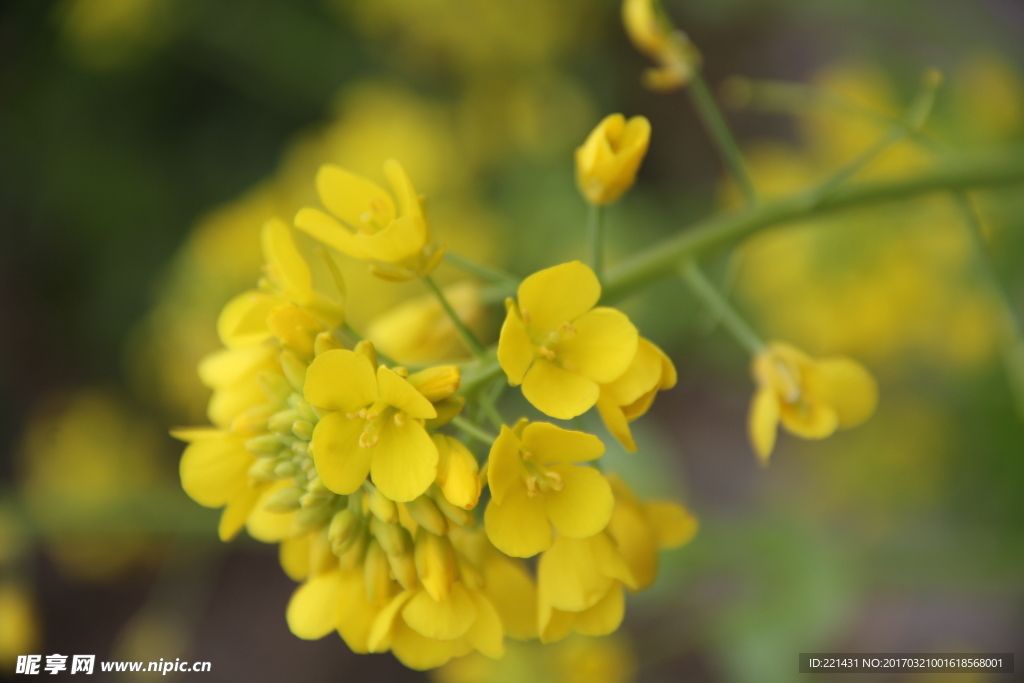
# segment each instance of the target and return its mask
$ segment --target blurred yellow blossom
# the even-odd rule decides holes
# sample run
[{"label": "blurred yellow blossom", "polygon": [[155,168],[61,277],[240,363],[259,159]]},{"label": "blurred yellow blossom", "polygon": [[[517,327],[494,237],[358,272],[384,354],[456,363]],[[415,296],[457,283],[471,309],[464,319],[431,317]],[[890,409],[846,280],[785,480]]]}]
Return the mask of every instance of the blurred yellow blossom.
[{"label": "blurred yellow blossom", "polygon": [[649,145],[651,130],[650,122],[644,116],[635,116],[627,121],[622,114],[612,114],[602,120],[576,152],[576,170],[578,186],[587,200],[596,205],[601,205],[613,202],[619,198],[632,186]]},{"label": "blurred yellow blossom", "polygon": [[659,348],[648,340],[641,337],[638,342],[637,353],[625,373],[611,383],[601,385],[597,406],[600,415],[606,427],[628,452],[636,452],[637,447],[628,424],[649,411],[657,392],[674,388],[677,380],[676,369],[670,358]]},{"label": "blurred yellow blossom", "polygon": [[659,0],[624,0],[622,6],[622,19],[628,35],[635,47],[659,65],[644,72],[644,83],[650,88],[656,90],[671,90],[685,86],[692,78],[694,73],[700,66],[700,54],[685,34],[674,27],[661,6]]},{"label": "blurred yellow blossom", "polygon": [[32,653],[40,644],[40,632],[38,619],[32,597],[26,586],[12,581],[0,580],[0,666],[5,671],[12,671],[18,656]]}]

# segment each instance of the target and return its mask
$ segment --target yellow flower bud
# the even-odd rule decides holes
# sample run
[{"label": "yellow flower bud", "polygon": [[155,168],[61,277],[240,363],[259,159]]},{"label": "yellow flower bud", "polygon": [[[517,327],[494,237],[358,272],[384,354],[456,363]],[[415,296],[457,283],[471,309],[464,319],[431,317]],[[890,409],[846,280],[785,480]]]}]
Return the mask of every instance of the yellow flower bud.
[{"label": "yellow flower bud", "polygon": [[314,354],[318,356],[325,352],[330,350],[344,348],[339,340],[335,337],[333,333],[329,331],[324,331],[317,334],[314,340]]},{"label": "yellow flower bud", "polygon": [[411,551],[412,539],[408,531],[398,524],[386,524],[375,517],[370,520],[371,532],[380,545],[388,555],[400,554]]},{"label": "yellow flower bud", "polygon": [[[407,363],[427,363],[465,357],[467,352],[459,337],[455,327],[435,296],[427,294],[407,301],[374,318],[367,330],[366,336],[374,341],[384,353],[400,362]],[[485,309],[481,301],[480,288],[476,283],[466,281],[443,287],[444,295],[461,319],[474,331],[478,331],[483,320]]]},{"label": "yellow flower bud", "polygon": [[443,535],[447,534],[448,530],[446,519],[433,501],[424,494],[405,504],[409,514],[417,524],[434,534]]},{"label": "yellow flower bud", "polygon": [[425,369],[408,376],[407,380],[432,403],[436,403],[446,399],[453,395],[458,389],[461,377],[460,368],[455,365],[445,365]]},{"label": "yellow flower bud", "polygon": [[312,314],[301,307],[289,304],[275,308],[267,316],[266,323],[272,334],[279,339],[283,345],[306,357],[312,356],[314,352],[314,342],[317,335],[323,331],[323,327]]},{"label": "yellow flower bud", "polygon": [[461,412],[466,402],[465,397],[459,396],[452,396],[434,405],[435,409],[437,413],[437,417],[430,419],[425,422],[425,426],[431,430],[435,430],[447,424]]},{"label": "yellow flower bud", "polygon": [[363,565],[365,587],[368,599],[371,603],[386,599],[390,592],[390,565],[385,552],[376,539],[372,539],[369,543]]},{"label": "yellow flower bud", "polygon": [[482,485],[478,475],[479,466],[473,454],[459,440],[443,435],[434,435],[434,439],[439,454],[437,482],[448,502],[455,506],[468,510],[475,507],[479,498]]},{"label": "yellow flower bud", "polygon": [[416,587],[419,582],[414,556],[412,552],[407,551],[399,554],[388,554],[387,557],[390,568],[394,577],[404,589],[408,590]]},{"label": "yellow flower bud", "polygon": [[594,204],[603,205],[614,201],[620,197],[633,185],[637,172],[648,149],[651,129],[649,121],[645,117],[635,116],[627,121],[622,114],[613,114],[602,120],[576,152],[576,169],[579,188],[588,201]]},{"label": "yellow flower bud", "polygon": [[645,71],[644,82],[650,89],[663,91],[683,87],[691,80],[700,63],[700,53],[684,33],[674,27],[657,0],[624,0],[622,7],[622,18],[628,36],[638,50],[652,59],[659,66]]},{"label": "yellow flower bud", "polygon": [[437,602],[445,600],[450,594],[452,585],[457,576],[457,566],[454,550],[450,541],[446,536],[439,536],[431,533],[424,529],[420,529],[417,533],[415,545],[415,563],[419,578],[428,594]]},{"label": "yellow flower bud", "polygon": [[354,541],[360,530],[360,523],[358,518],[350,509],[345,509],[334,515],[328,528],[328,538],[334,547],[336,554],[339,549],[343,552]]},{"label": "yellow flower bud", "polygon": [[398,512],[396,504],[379,492],[376,488],[368,483],[364,485],[369,492],[368,496],[371,513],[382,522],[389,524],[393,524],[398,521]]},{"label": "yellow flower bud", "polygon": [[300,497],[305,493],[304,489],[297,487],[290,487],[281,490],[272,495],[267,501],[264,506],[267,511],[278,513],[284,513],[300,508]]},{"label": "yellow flower bud", "polygon": [[296,391],[301,392],[304,384],[306,372],[308,368],[308,363],[300,358],[291,349],[284,349],[280,355],[282,369],[291,387]]},{"label": "yellow flower bud", "polygon": [[[463,527],[473,524],[475,520],[473,513],[468,510],[456,506],[447,500],[443,492],[435,486],[430,490],[429,494],[434,501],[438,508],[450,522]],[[477,491],[480,489],[478,476],[478,482]]]}]

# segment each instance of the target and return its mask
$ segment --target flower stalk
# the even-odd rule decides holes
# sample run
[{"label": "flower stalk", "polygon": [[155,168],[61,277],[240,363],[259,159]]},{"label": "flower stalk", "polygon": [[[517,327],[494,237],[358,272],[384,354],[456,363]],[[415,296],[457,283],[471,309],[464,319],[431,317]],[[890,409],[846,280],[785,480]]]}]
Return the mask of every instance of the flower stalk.
[{"label": "flower stalk", "polygon": [[746,322],[726,299],[707,278],[694,260],[689,260],[680,269],[680,275],[700,301],[705,305],[744,348],[752,355],[756,355],[764,350],[765,345],[759,336]]}]

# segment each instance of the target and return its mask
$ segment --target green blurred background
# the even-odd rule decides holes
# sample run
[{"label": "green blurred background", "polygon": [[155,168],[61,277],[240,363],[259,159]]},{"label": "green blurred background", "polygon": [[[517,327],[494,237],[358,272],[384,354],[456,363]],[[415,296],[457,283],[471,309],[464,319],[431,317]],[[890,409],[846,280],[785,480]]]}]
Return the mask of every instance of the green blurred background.
[{"label": "green blurred background", "polygon": [[[375,177],[384,158],[397,157],[430,200],[434,229],[453,249],[522,275],[580,254],[586,208],[574,188],[572,152],[605,113],[645,114],[653,124],[652,145],[635,190],[608,211],[612,262],[734,201],[717,156],[684,95],[645,92],[638,80],[646,62],[628,45],[615,2],[584,0],[14,0],[0,8],[0,675],[19,653],[93,653],[100,659],[184,659],[212,661],[210,680],[421,680],[385,655],[353,656],[337,637],[309,644],[289,634],[283,612],[292,588],[270,547],[241,539],[226,547],[216,542],[216,514],[189,501],[176,482],[180,447],[165,434],[169,426],[203,422],[206,396],[193,371],[198,358],[217,347],[213,321],[221,305],[258,276],[258,228],[270,214],[289,218],[313,197],[312,174],[326,160]],[[795,673],[798,651],[1011,651],[1024,641],[1024,425],[1003,370],[1005,311],[951,200],[929,197],[765,232],[706,264],[765,336],[789,340],[815,354],[848,353],[870,366],[883,388],[879,412],[866,426],[818,444],[782,437],[770,469],[758,468],[743,431],[751,386],[745,355],[676,282],[663,282],[625,304],[641,329],[675,358],[681,381],[638,426],[641,452],[611,455],[608,463],[645,493],[678,496],[701,518],[702,531],[690,546],[665,556],[656,588],[631,600],[622,635],[607,645],[573,642],[548,649],[514,648],[502,664],[454,667],[435,676],[444,681],[813,681]],[[927,66],[947,75],[927,135],[954,149],[1001,145],[1024,138],[1024,6],[1015,0],[666,0],[666,8],[703,51],[707,80],[728,104],[730,76],[801,82],[850,106],[747,106],[727,111],[761,189],[770,196],[803,189],[851,159],[886,131],[875,116],[899,116]],[[995,270],[1017,312],[1024,311],[1024,191],[1017,187],[976,196]],[[416,289],[380,286],[355,266],[346,271],[357,329]],[[897,177],[927,164],[929,154],[908,141],[865,169],[864,177]]]}]

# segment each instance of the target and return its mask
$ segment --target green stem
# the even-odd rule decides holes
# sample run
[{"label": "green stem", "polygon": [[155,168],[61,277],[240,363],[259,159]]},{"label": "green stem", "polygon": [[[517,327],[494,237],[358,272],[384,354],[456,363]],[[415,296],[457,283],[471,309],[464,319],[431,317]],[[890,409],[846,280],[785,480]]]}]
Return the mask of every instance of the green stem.
[{"label": "green stem", "polygon": [[755,205],[758,200],[757,192],[739,148],[722,113],[702,76],[698,70],[694,75],[687,89],[693,103],[704,125],[715,144],[748,205]]},{"label": "green stem", "polygon": [[426,275],[421,278],[438,300],[452,322],[463,344],[480,360],[487,358],[487,352],[485,348],[461,319],[431,276]]},{"label": "green stem", "polygon": [[587,227],[587,261],[600,281],[603,277],[604,267],[603,257],[604,253],[604,206],[597,204],[590,204],[589,209]]},{"label": "green stem", "polygon": [[518,286],[519,279],[508,273],[477,262],[457,254],[447,251],[444,256],[444,260],[464,270],[474,274],[486,280],[506,285]]},{"label": "green stem", "polygon": [[765,344],[756,333],[703,274],[694,260],[689,260],[679,270],[681,276],[695,294],[707,308],[711,310],[744,348],[753,355],[761,353],[765,349]]},{"label": "green stem", "polygon": [[501,375],[503,371],[499,363],[495,357],[489,355],[488,357],[465,366],[462,380],[458,393],[464,396],[471,396],[493,379]]},{"label": "green stem", "polygon": [[486,444],[492,444],[497,437],[486,430],[473,423],[473,422],[462,416],[457,416],[452,419],[451,423],[468,435]]},{"label": "green stem", "polygon": [[603,290],[602,303],[614,303],[649,283],[674,273],[682,262],[713,250],[728,246],[761,229],[831,214],[844,209],[884,203],[944,191],[960,191],[976,188],[989,188],[1024,182],[1024,149],[1015,148],[976,155],[962,155],[947,157],[943,164],[904,178],[850,184],[839,188],[815,205],[809,205],[803,194],[763,202],[739,211],[717,214],[701,220],[682,231],[640,252],[612,269],[606,275]]},{"label": "green stem", "polygon": [[[342,325],[341,330],[343,333],[356,343],[365,341],[365,337],[355,330],[351,325],[346,322]],[[379,360],[389,367],[396,367],[400,365],[393,359],[379,350],[374,345],[374,350]]]}]

